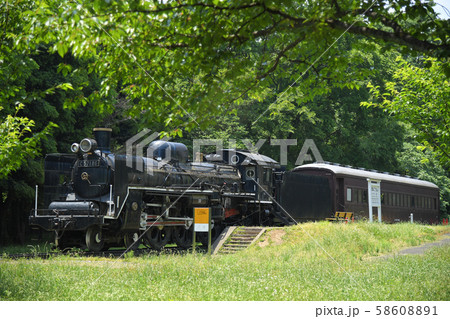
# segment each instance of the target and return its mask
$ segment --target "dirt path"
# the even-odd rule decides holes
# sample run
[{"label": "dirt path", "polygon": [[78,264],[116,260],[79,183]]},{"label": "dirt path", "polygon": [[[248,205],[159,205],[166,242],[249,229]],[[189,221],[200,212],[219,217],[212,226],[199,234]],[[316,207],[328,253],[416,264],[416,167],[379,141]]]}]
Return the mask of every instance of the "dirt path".
[{"label": "dirt path", "polygon": [[384,258],[391,258],[395,256],[402,255],[422,255],[428,250],[433,247],[443,246],[446,245],[450,244],[450,233],[448,233],[444,234],[445,238],[444,238],[434,242],[424,244],[420,246],[417,246],[404,249],[401,250],[392,254],[381,256],[379,257]]},{"label": "dirt path", "polygon": [[429,249],[433,247],[446,245],[450,243],[450,233],[448,233],[443,235],[447,237],[438,241],[424,244],[420,246],[412,247],[405,249],[402,250],[397,253],[399,255],[419,255],[423,254]]}]

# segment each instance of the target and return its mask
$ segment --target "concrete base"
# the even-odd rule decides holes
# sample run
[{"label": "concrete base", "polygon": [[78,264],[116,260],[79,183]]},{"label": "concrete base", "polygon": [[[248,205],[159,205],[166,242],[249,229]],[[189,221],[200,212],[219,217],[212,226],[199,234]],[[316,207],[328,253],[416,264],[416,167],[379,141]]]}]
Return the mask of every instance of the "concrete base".
[{"label": "concrete base", "polygon": [[233,232],[237,227],[236,226],[232,226],[230,227],[226,227],[215,241],[211,248],[212,252],[212,255],[217,254],[217,253],[220,249],[227,239]]}]

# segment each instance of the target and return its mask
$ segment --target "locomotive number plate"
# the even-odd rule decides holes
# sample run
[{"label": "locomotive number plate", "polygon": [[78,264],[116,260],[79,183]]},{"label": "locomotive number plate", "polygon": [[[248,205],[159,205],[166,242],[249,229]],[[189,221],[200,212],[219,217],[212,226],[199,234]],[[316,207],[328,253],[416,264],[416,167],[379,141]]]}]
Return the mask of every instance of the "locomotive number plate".
[{"label": "locomotive number plate", "polygon": [[78,164],[79,167],[99,167],[100,165],[100,160],[80,160]]}]

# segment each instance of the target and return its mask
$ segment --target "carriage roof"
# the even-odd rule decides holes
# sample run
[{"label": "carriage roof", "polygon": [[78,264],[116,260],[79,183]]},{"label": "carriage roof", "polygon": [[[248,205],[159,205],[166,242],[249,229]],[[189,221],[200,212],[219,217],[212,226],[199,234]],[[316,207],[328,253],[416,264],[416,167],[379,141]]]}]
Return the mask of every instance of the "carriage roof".
[{"label": "carriage roof", "polygon": [[337,175],[346,176],[351,176],[355,177],[366,178],[383,181],[413,185],[417,186],[433,188],[438,189],[438,186],[433,183],[408,176],[404,176],[399,174],[393,174],[386,172],[380,172],[375,170],[371,170],[360,168],[356,168],[339,164],[325,162],[323,163],[315,163],[298,166],[292,170],[298,172],[313,169],[322,170],[326,170],[331,172]]}]

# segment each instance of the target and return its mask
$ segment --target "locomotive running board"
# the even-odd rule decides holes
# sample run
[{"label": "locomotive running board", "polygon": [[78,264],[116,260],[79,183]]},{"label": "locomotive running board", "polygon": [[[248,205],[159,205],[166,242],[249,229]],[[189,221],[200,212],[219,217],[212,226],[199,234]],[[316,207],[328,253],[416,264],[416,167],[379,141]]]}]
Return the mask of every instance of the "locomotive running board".
[{"label": "locomotive running board", "polygon": [[214,192],[211,190],[201,190],[185,188],[176,189],[172,188],[160,188],[156,187],[134,186],[130,186],[129,185],[128,190],[140,190],[158,193],[165,194],[196,194],[211,194]]},{"label": "locomotive running board", "polygon": [[[129,195],[130,190],[138,190],[152,192],[162,195],[169,195],[171,194],[176,195],[207,194],[212,194],[218,191],[197,189],[181,188],[179,189],[169,188],[147,187],[145,186],[127,186],[127,193],[117,214],[118,215],[110,218],[116,219],[119,217],[124,207]],[[221,195],[225,197],[238,197],[243,198],[254,199],[256,194],[252,193],[222,193]]]},{"label": "locomotive running board", "polygon": [[[181,194],[211,194],[218,191],[209,190],[205,190],[189,188],[160,188],[156,187],[134,186],[129,186],[127,190],[140,190],[158,193],[163,194],[174,194],[178,195]],[[252,193],[237,193],[227,192],[220,195],[227,197],[245,197],[254,198],[256,194]]]}]

